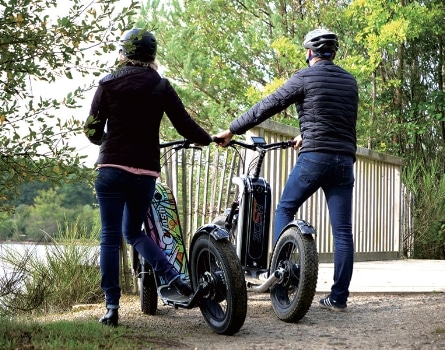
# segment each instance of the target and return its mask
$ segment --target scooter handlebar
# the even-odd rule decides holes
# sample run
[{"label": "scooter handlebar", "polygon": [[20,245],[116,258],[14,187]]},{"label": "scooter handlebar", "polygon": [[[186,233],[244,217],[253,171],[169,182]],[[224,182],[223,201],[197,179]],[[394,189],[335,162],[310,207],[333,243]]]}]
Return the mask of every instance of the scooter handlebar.
[{"label": "scooter handlebar", "polygon": [[253,150],[270,149],[279,149],[277,148],[285,149],[291,147],[293,147],[296,143],[296,141],[292,140],[283,141],[266,144],[252,143],[252,144],[241,141],[233,140],[231,140],[227,146],[233,145],[237,145],[242,147],[245,148]]},{"label": "scooter handlebar", "polygon": [[189,140],[184,139],[182,140],[178,140],[162,143],[159,144],[160,149],[161,148],[165,148],[175,146],[180,146],[180,148],[186,148],[190,147],[191,143]]},{"label": "scooter handlebar", "polygon": [[186,149],[194,148],[195,149],[201,149],[201,147],[200,146],[193,143],[189,140],[185,139],[181,140],[176,140],[159,144],[159,146],[162,150],[162,148],[172,147],[173,150]]},{"label": "scooter handlebar", "polygon": [[[226,147],[234,145],[237,145],[247,149],[253,150],[264,149],[276,149],[280,148],[284,149],[292,147],[296,144],[296,141],[292,140],[283,141],[266,144],[260,143],[247,143],[242,141],[234,140],[232,139],[226,146]],[[188,148],[200,148],[196,146],[190,141],[186,139],[181,140],[176,140],[159,144],[160,148],[174,147],[175,149]],[[213,142],[220,143],[224,140],[216,137],[213,137]]]}]

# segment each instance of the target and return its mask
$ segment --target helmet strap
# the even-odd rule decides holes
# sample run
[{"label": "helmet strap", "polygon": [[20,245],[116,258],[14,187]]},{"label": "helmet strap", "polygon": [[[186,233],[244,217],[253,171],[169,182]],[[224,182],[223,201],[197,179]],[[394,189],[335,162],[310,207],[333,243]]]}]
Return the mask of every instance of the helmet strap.
[{"label": "helmet strap", "polygon": [[322,53],[320,56],[324,58],[332,58],[334,57],[334,53],[332,52],[324,52],[326,53]]}]

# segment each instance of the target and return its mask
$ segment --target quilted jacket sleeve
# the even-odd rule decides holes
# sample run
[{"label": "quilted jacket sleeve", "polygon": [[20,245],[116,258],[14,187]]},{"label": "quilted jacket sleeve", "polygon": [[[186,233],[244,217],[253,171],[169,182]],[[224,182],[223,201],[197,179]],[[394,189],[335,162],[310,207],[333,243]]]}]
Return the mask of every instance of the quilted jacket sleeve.
[{"label": "quilted jacket sleeve", "polygon": [[235,134],[239,135],[244,133],[248,130],[284,110],[292,104],[300,101],[303,97],[303,77],[297,72],[284,84],[274,92],[259,102],[255,104],[252,108],[235,120],[230,125],[230,131]]}]

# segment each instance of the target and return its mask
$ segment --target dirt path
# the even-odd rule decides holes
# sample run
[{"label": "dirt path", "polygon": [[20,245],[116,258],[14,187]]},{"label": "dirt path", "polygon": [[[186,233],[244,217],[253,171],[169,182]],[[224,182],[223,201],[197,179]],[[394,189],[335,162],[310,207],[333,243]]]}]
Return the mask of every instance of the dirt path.
[{"label": "dirt path", "polygon": [[[249,294],[248,312],[245,324],[235,336],[222,336],[214,333],[207,325],[198,309],[186,310],[160,305],[157,316],[144,315],[140,312],[138,296],[125,296],[122,301],[120,312],[120,325],[130,327],[136,331],[132,336],[137,337],[143,349],[259,349],[445,349],[445,294],[407,294],[393,295],[389,294],[371,295],[358,294],[351,295],[347,313],[336,313],[321,309],[317,305],[319,299],[322,295],[317,294],[307,315],[297,324],[284,323],[276,318],[270,303],[268,294]],[[103,305],[96,305],[86,309],[77,310],[63,317],[97,320],[104,312]],[[154,347],[144,345],[151,343]]]}]

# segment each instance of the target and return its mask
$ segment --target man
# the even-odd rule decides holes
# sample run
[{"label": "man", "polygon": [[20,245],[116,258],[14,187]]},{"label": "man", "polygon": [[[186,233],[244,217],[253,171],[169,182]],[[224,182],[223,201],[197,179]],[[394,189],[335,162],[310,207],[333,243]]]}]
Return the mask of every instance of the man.
[{"label": "man", "polygon": [[256,104],[249,110],[231,123],[229,129],[214,136],[222,140],[217,143],[221,146],[226,146],[235,134],[239,135],[285,109],[294,103],[297,108],[301,134],[294,138],[297,142],[294,148],[299,150],[299,156],[295,166],[288,178],[275,214],[274,243],[277,241],[283,229],[294,217],[299,208],[313,193],[322,188],[327,201],[334,240],[334,281],[329,295],[321,299],[319,305],[324,308],[336,311],[346,311],[350,281],[352,276],[354,255],[352,228],[352,198],[354,182],[353,166],[356,150],[356,124],[358,105],[358,88],[355,78],[348,72],[333,63],[338,47],[338,39],[336,34],[324,29],[315,29],[306,35],[303,45],[306,50],[306,59],[308,67],[298,71],[283,85],[273,93]]}]

